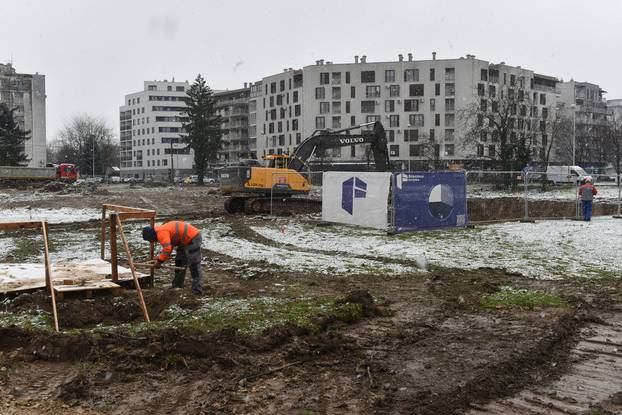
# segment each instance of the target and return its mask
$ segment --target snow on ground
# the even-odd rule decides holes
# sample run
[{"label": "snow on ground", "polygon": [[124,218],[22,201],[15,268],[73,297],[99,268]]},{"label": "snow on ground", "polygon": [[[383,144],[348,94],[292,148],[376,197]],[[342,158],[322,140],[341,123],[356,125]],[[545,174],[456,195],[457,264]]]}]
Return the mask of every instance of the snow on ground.
[{"label": "snow on ground", "polygon": [[229,227],[223,224],[211,225],[209,230],[203,233],[203,248],[244,261],[263,261],[295,271],[312,271],[326,274],[365,273],[394,273],[415,272],[412,268],[394,264],[388,264],[378,261],[369,260],[324,254],[309,253],[283,248],[273,247],[232,236]]},{"label": "snow on ground", "polygon": [[622,260],[622,220],[610,218],[597,218],[590,223],[570,221],[544,221],[533,224],[515,223],[496,224],[474,229],[461,229],[403,234],[391,236],[379,231],[340,226],[322,227],[304,227],[297,223],[279,227],[258,227],[252,228],[265,237],[302,248],[311,248],[347,254],[362,254],[388,258],[401,258],[419,260],[422,256],[430,263],[440,266],[472,269],[482,267],[504,268],[530,277],[541,278],[621,276],[619,266]]},{"label": "snow on ground", "polygon": [[1,209],[1,213],[0,222],[12,222],[36,220],[46,220],[50,223],[57,223],[78,222],[101,218],[101,211],[97,209],[87,209],[61,208],[55,209],[33,208],[32,209],[21,207],[19,208]]},{"label": "snow on ground", "polygon": [[[576,188],[571,186],[551,186],[546,192],[542,192],[539,188],[531,187],[528,190],[528,199],[533,200],[574,201],[576,196]],[[511,191],[495,190],[492,185],[479,185],[473,184],[468,186],[466,195],[470,198],[484,198],[488,199],[509,197],[524,198],[524,192],[521,186],[517,191]],[[594,198],[596,203],[600,202],[617,203],[618,199],[618,189],[616,185],[612,184],[602,184],[595,183],[599,194]]]}]

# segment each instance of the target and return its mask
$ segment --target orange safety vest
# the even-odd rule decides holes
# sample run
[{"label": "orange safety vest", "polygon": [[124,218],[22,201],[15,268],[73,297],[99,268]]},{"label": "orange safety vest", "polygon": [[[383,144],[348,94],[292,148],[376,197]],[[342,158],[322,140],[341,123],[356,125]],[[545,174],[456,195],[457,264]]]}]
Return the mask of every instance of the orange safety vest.
[{"label": "orange safety vest", "polygon": [[158,257],[159,260],[163,262],[169,259],[172,253],[174,247],[187,245],[201,232],[195,227],[182,221],[170,221],[154,228],[156,232],[158,241],[162,246],[162,250]]}]

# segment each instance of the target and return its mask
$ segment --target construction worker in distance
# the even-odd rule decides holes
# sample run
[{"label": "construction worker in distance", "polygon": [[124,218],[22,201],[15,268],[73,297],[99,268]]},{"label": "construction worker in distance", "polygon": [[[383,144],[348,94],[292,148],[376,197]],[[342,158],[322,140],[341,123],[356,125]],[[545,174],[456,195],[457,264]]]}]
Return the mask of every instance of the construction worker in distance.
[{"label": "construction worker in distance", "polygon": [[202,293],[201,256],[201,235],[199,230],[195,227],[182,221],[171,221],[158,226],[152,227],[150,226],[144,227],[142,231],[142,236],[144,240],[152,242],[159,242],[162,248],[155,264],[155,268],[161,268],[162,264],[170,258],[174,248],[176,248],[175,266],[184,269],[176,269],[174,278],[172,284],[172,288],[183,288],[186,272],[186,268],[189,266],[192,279],[192,293],[197,295]]},{"label": "construction worker in distance", "polygon": [[593,202],[594,196],[598,194],[596,187],[592,183],[592,179],[590,176],[586,176],[582,181],[582,184],[579,188],[579,195],[581,199],[583,218],[584,221],[591,221],[592,212],[593,208]]}]

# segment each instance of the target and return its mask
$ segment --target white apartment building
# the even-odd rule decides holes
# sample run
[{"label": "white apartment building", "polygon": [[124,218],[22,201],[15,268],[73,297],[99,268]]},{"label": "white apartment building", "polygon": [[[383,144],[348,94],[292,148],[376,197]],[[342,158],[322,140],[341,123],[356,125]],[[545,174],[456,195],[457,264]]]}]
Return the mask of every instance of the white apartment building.
[{"label": "white apartment building", "polygon": [[221,149],[218,153],[219,163],[225,165],[238,163],[242,159],[249,159],[251,155],[249,147],[249,97],[250,89],[246,82],[243,88],[218,92],[214,94],[215,105],[216,113],[222,117],[222,122],[221,126],[223,134],[221,139],[222,143]]},{"label": "white apartment building", "polygon": [[172,177],[182,177],[192,174],[194,162],[193,151],[181,140],[186,134],[183,130],[182,123],[188,119],[180,113],[186,106],[184,99],[189,86],[188,82],[165,81],[145,81],[143,90],[126,95],[124,105],[120,107],[120,161],[121,177],[133,178],[142,180],[149,179],[166,180]]},{"label": "white apartment building", "polygon": [[613,116],[617,120],[621,120],[622,122],[622,99],[610,99],[612,100],[607,100],[607,109],[609,114]]},{"label": "white apartment building", "polygon": [[25,142],[24,151],[29,160],[28,167],[44,167],[46,163],[46,108],[45,75],[35,74],[18,74],[10,63],[8,64],[0,64],[0,102],[7,104],[9,108],[18,108],[14,113],[15,119],[22,129],[30,132],[30,138]]},{"label": "white apartment building", "polygon": [[[543,108],[556,106],[556,78],[536,74],[533,71],[500,63],[496,64],[476,58],[472,55],[456,59],[436,59],[436,53],[428,60],[414,60],[411,53],[406,60],[401,54],[394,62],[367,62],[366,56],[355,56],[354,62],[337,64],[320,60],[299,70],[286,69],[281,73],[263,78],[257,91],[251,91],[251,97],[256,100],[257,155],[292,152],[295,146],[318,129],[337,129],[378,120],[382,122],[387,132],[391,160],[400,168],[409,168],[410,162],[424,162],[427,156],[424,151],[432,142],[436,156],[445,162],[469,163],[488,160],[492,137],[483,136],[480,142],[466,147],[461,139],[466,126],[458,114],[471,105],[486,105],[486,100],[505,94],[516,94],[532,107],[528,112],[535,117],[541,117]],[[364,162],[366,155],[361,146],[331,150],[334,163],[345,165]],[[542,152],[547,140],[534,124],[534,152]]]}]

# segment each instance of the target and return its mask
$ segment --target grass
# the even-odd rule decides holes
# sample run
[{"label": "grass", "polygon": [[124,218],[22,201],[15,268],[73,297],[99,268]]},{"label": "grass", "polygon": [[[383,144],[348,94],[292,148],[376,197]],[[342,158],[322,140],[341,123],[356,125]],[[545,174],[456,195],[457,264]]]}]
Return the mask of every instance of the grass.
[{"label": "grass", "polygon": [[539,291],[534,291],[523,289],[516,289],[508,286],[499,288],[501,289],[494,293],[485,295],[481,298],[480,305],[485,308],[489,309],[502,308],[523,308],[530,309],[546,307],[561,308],[568,306],[566,301],[560,297],[555,295]]}]

